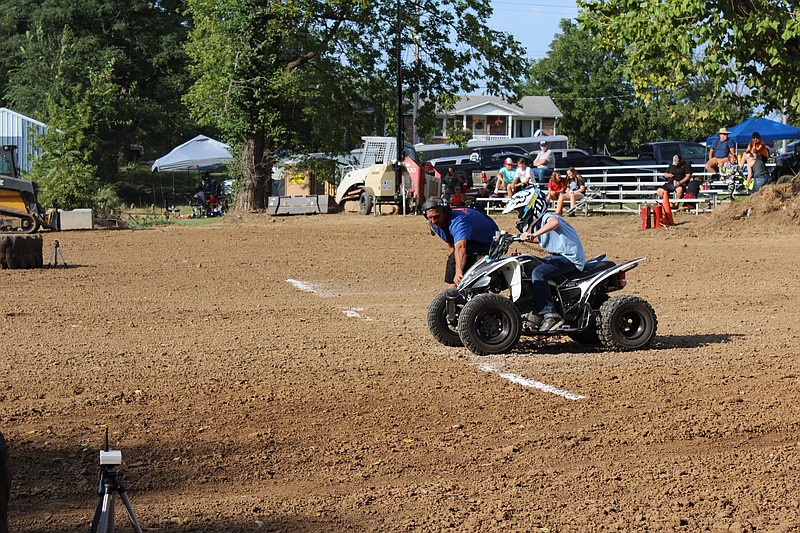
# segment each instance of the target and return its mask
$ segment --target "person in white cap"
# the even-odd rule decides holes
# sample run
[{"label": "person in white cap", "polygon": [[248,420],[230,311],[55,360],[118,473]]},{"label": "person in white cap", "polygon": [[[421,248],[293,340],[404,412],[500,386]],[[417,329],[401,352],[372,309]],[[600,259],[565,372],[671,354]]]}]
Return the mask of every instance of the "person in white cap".
[{"label": "person in white cap", "polygon": [[715,139],[709,148],[708,161],[704,168],[710,173],[719,173],[719,165],[726,162],[730,153],[735,154],[736,145],[733,140],[729,139],[729,131],[722,127],[717,133],[719,139]]},{"label": "person in white cap", "polygon": [[551,150],[549,149],[547,141],[543,140],[540,144],[541,151],[537,155],[533,163],[533,171],[538,183],[542,184],[548,181],[552,172],[555,167],[555,156]]},{"label": "person in white cap", "polygon": [[494,196],[498,197],[506,195],[507,187],[513,182],[516,171],[514,167],[514,162],[512,158],[508,157],[504,161],[503,167],[498,172],[494,192]]}]

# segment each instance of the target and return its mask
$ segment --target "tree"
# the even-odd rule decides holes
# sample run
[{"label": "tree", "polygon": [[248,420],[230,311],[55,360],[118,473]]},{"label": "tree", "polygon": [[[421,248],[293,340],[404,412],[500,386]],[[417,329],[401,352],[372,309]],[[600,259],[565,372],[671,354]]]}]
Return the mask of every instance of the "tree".
[{"label": "tree", "polygon": [[618,51],[604,49],[598,45],[598,39],[584,28],[565,19],[559,24],[562,32],[556,35],[545,58],[532,62],[529,74],[529,90],[551,96],[564,115],[559,124],[560,131],[570,136],[572,144],[598,152],[607,147],[632,153],[640,143],[655,140],[703,140],[708,134],[707,116],[698,114],[698,107],[703,107],[715,116],[727,114],[736,118],[744,118],[738,110],[726,110],[724,103],[707,104],[705,100],[708,88],[707,82],[698,77],[687,81],[675,90],[664,90],[651,87],[646,99],[637,97],[634,87],[625,77],[624,58]]},{"label": "tree", "polygon": [[[682,87],[688,79],[703,79],[707,92],[703,101],[696,101],[698,119],[706,122],[707,130],[734,122],[728,113],[710,113],[707,108],[713,103],[732,101],[747,109],[762,104],[765,111],[787,111],[795,115],[800,108],[800,92],[797,88],[800,77],[800,23],[791,4],[781,0],[767,0],[756,2],[737,0],[708,2],[704,0],[578,0],[580,24],[597,37],[602,49],[616,51],[625,58],[625,72],[639,96],[646,99],[653,88],[672,90]],[[741,92],[730,91],[742,82],[748,90]],[[733,112],[738,105],[731,103],[722,109]]]},{"label": "tree", "polygon": [[[199,122],[220,128],[225,139],[239,150],[240,175],[236,209],[248,210],[266,208],[266,182],[279,151],[340,151],[356,143],[360,132],[380,116],[392,127],[395,58],[396,4],[350,0],[286,0],[280,3],[267,0],[187,0],[195,22],[188,48],[196,81],[184,99]],[[403,60],[406,102],[416,90],[423,101],[421,125],[431,127],[433,110],[450,95],[474,90],[483,81],[494,94],[517,94],[501,84],[501,73],[521,70],[522,48],[513,38],[492,32],[484,23],[491,13],[488,0],[422,0],[417,4],[402,4],[404,29],[400,45],[407,51],[418,45],[420,61]]]},{"label": "tree", "polygon": [[529,74],[529,90],[534,93],[549,94],[564,115],[559,122],[560,131],[570,136],[573,145],[589,148],[596,154],[606,146],[626,146],[631,136],[626,132],[629,116],[625,113],[634,103],[635,98],[630,84],[626,83],[619,68],[621,61],[613,52],[603,52],[594,48],[594,38],[567,19],[562,19],[560,23],[561,33],[556,35],[545,58],[532,62]]},{"label": "tree", "polygon": [[42,187],[40,201],[48,203],[52,200],[58,200],[59,207],[64,209],[85,208],[95,208],[100,187],[96,166],[92,164],[91,157],[101,140],[93,134],[92,125],[96,117],[106,115],[113,111],[116,87],[108,81],[109,74],[113,69],[113,64],[108,64],[104,70],[92,73],[88,86],[74,86],[58,102],[52,97],[46,97],[46,114],[50,129],[36,141],[44,152],[33,164],[29,177]]},{"label": "tree", "polygon": [[149,153],[159,153],[171,146],[175,132],[188,131],[190,125],[186,109],[182,107],[181,98],[188,86],[188,75],[185,71],[186,57],[183,45],[188,31],[180,0],[83,0],[79,2],[64,2],[60,0],[4,0],[0,21],[0,100],[19,111],[43,119],[53,104],[62,108],[74,99],[72,89],[77,86],[88,86],[93,73],[107,71],[107,82],[113,86],[112,112],[102,116],[94,116],[85,133],[99,140],[88,160],[108,180],[114,177],[120,164],[128,160],[130,144],[143,144]]}]

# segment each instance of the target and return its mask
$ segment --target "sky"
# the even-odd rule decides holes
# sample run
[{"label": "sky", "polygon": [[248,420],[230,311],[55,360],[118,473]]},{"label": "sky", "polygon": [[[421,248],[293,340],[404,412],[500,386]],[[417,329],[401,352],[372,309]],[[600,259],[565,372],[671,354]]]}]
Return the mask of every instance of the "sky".
[{"label": "sky", "polygon": [[578,10],[574,0],[490,0],[494,11],[493,15],[489,20],[489,27],[512,34],[527,50],[527,57],[536,59],[545,58],[554,35],[559,32],[559,21],[564,18],[575,20]]}]

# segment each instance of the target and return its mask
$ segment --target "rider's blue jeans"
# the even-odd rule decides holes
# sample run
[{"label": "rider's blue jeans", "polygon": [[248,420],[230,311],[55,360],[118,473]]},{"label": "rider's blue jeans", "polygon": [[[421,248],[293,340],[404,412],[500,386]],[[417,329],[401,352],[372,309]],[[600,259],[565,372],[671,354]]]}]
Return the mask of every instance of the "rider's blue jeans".
[{"label": "rider's blue jeans", "polygon": [[568,259],[562,256],[556,255],[551,255],[542,258],[542,263],[533,269],[531,276],[532,282],[532,290],[534,301],[533,313],[541,315],[552,314],[561,314],[555,307],[548,281],[549,280],[575,269],[575,265]]}]

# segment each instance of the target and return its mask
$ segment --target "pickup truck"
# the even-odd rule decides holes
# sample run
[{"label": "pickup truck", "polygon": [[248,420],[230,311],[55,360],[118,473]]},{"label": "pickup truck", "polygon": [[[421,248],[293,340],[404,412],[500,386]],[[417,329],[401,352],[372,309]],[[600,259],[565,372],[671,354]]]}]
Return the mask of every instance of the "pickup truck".
[{"label": "pickup truck", "polygon": [[775,167],[772,172],[772,182],[783,183],[792,179],[800,170],[800,141],[787,144],[785,152],[777,156],[775,162]]},{"label": "pickup truck", "polygon": [[691,164],[702,168],[706,164],[708,148],[701,144],[689,141],[661,141],[641,144],[638,150],[638,159],[626,161],[625,164],[632,165],[668,165],[672,163],[672,159],[674,155],[678,154],[682,155],[683,159],[690,162]]}]

